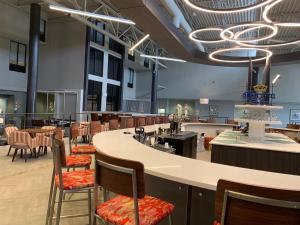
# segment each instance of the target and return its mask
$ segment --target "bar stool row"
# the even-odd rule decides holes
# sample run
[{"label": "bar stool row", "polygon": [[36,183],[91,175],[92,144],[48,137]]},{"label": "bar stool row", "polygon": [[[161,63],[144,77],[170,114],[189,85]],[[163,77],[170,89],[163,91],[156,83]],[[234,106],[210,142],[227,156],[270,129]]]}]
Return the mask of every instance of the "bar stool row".
[{"label": "bar stool row", "polygon": [[[146,195],[145,188],[144,169],[144,165],[139,162],[112,157],[99,152],[95,152],[95,170],[90,170],[90,164],[82,164],[83,170],[68,172],[63,172],[64,168],[69,169],[68,165],[66,164],[64,142],[58,139],[54,140],[53,151],[54,155],[53,160],[53,170],[46,221],[46,225],[51,225],[54,220],[56,225],[60,224],[60,218],[66,218],[83,216],[87,216],[90,224],[95,224],[99,221],[109,224],[122,225],[151,225],[158,224],[167,218],[172,225],[172,216],[175,206],[171,203]],[[300,191],[283,190],[261,187],[223,180],[219,180],[217,187],[215,203],[215,221],[211,224],[218,225],[251,225],[255,224],[276,225],[292,225],[300,224]],[[87,193],[88,213],[82,214],[61,216],[62,203],[69,202],[64,200],[65,193],[81,193],[83,192]],[[103,201],[99,201],[99,193],[100,189],[103,193]],[[92,204],[92,192],[94,192],[94,207]],[[54,217],[54,210],[57,203],[56,215]],[[111,192],[117,196],[110,198]],[[58,201],[56,201],[56,195],[59,191]]]}]

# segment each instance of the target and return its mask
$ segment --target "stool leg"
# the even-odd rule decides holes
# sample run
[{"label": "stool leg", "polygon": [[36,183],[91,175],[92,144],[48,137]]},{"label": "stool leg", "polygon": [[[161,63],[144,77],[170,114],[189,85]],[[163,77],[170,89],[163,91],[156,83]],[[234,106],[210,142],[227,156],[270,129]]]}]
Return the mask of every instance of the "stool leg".
[{"label": "stool leg", "polygon": [[12,162],[13,162],[17,154],[18,150],[16,147],[12,160]]},{"label": "stool leg", "polygon": [[61,189],[59,195],[58,206],[56,216],[56,225],[59,225],[60,221],[61,211],[62,206],[62,202],[63,194],[64,194],[62,190]]},{"label": "stool leg", "polygon": [[168,218],[169,218],[169,225],[173,225],[173,223],[172,214],[170,214]]},{"label": "stool leg", "polygon": [[25,153],[24,152],[25,156],[24,154],[25,159],[25,162],[27,162],[27,149],[24,149]]},{"label": "stool leg", "polygon": [[7,155],[8,157],[12,148],[10,145],[9,150],[8,152]]},{"label": "stool leg", "polygon": [[55,206],[56,195],[57,191],[57,187],[54,187],[54,192],[53,192],[51,204],[52,204],[51,207],[50,212],[49,225],[52,225],[53,219],[54,210]]},{"label": "stool leg", "polygon": [[51,181],[50,193],[49,194],[48,205],[46,219],[46,224],[44,225],[48,225],[49,223],[49,219],[51,207],[53,203],[52,202],[52,198],[54,186],[54,179],[55,173],[54,169],[53,169]]},{"label": "stool leg", "polygon": [[89,225],[92,225],[92,210],[91,195],[91,190],[88,190],[88,203],[89,217]]}]

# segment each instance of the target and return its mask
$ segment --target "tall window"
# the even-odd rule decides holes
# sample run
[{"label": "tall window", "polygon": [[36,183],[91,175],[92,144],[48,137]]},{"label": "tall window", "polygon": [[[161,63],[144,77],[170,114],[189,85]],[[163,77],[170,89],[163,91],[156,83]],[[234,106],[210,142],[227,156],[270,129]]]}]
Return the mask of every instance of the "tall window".
[{"label": "tall window", "polygon": [[88,83],[88,88],[87,105],[87,110],[90,111],[101,111],[102,89],[102,83],[100,82],[89,80]]},{"label": "tall window", "polygon": [[112,39],[109,39],[109,49],[122,55],[124,54],[124,46],[117,42]]},{"label": "tall window", "polygon": [[103,52],[99,50],[95,49],[91,47],[90,49],[89,66],[89,74],[90,74],[101,77],[103,76]]},{"label": "tall window", "polygon": [[[98,32],[95,30],[91,29],[90,32],[91,32],[90,37],[91,37],[91,41],[96,43],[102,46],[104,46],[104,41],[105,37],[102,33]],[[92,21],[96,26],[102,29],[104,29],[105,25],[102,23],[96,20]]]},{"label": "tall window", "polygon": [[129,68],[129,78],[127,86],[130,88],[133,88],[134,82],[134,77],[135,71],[133,69]]},{"label": "tall window", "polygon": [[10,41],[10,47],[9,66],[9,70],[19,72],[26,73],[26,45],[15,41]]},{"label": "tall window", "polygon": [[112,85],[113,84],[108,84],[107,87],[107,98],[106,111],[117,111],[119,110],[120,86]]},{"label": "tall window", "polygon": [[40,23],[40,41],[45,42],[46,40],[46,22],[45,20],[41,20]]},{"label": "tall window", "polygon": [[123,70],[122,59],[120,59],[111,55],[109,55],[108,66],[108,78],[114,80],[120,81],[121,80],[122,70],[121,72],[122,68]]},{"label": "tall window", "polygon": [[[128,52],[128,59],[132,61],[135,61],[135,53],[133,49],[131,52],[129,47]],[[128,42],[129,46],[133,47],[132,46],[134,45],[134,42],[130,40]]]}]

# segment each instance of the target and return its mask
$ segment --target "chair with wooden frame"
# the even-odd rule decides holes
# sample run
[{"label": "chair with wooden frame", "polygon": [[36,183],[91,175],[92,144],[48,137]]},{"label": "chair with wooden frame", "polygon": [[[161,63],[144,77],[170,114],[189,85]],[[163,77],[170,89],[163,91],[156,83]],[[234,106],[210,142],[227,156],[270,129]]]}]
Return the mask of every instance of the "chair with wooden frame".
[{"label": "chair with wooden frame", "polygon": [[128,117],[130,118],[126,118],[125,128],[134,128],[135,127],[134,122],[134,118],[132,117]]},{"label": "chair with wooden frame", "polygon": [[13,145],[15,149],[14,156],[13,154],[12,162],[13,162],[19,150],[21,151],[21,158],[23,155],[23,150],[25,151],[24,154],[25,162],[27,162],[28,155],[27,154],[27,150],[28,148],[31,152],[31,157],[33,152],[35,155],[36,153],[36,148],[40,147],[39,146],[39,141],[38,137],[32,138],[28,132],[20,131],[16,131],[12,133],[13,139]]},{"label": "chair with wooden frame", "polygon": [[[60,218],[66,218],[81,217],[88,216],[90,225],[92,221],[92,215],[91,192],[94,187],[94,170],[81,170],[69,172],[62,172],[63,165],[62,150],[63,152],[64,143],[62,140],[54,139],[53,142],[53,166],[52,179],[49,196],[47,213],[46,218],[46,225],[52,225],[53,220],[55,220],[55,224],[58,225],[60,224]],[[86,199],[67,200],[63,200],[65,194],[70,193],[81,193],[85,191],[88,195],[88,214],[84,214],[68,215],[61,216],[62,204],[66,202],[78,201],[80,200],[85,201]],[[58,204],[55,218],[54,216],[53,216],[56,202]],[[59,191],[59,196],[57,202],[56,199],[57,191]]]},{"label": "chair with wooden frame", "polygon": [[[95,167],[96,171],[95,178],[95,185],[94,192],[95,204],[94,225],[96,225],[98,220],[117,225],[124,225],[126,224],[139,225],[157,224],[169,217],[169,224],[172,225],[172,213],[174,209],[174,205],[159,199],[149,196],[145,194],[144,167],[140,162],[133,161],[116,158],[97,152],[95,156]],[[98,194],[99,186],[103,188],[104,202],[98,205]],[[108,191],[113,191],[117,196],[108,200]]]},{"label": "chair with wooden frame", "polygon": [[76,123],[72,123],[70,126],[70,141],[75,143],[75,146],[77,146],[77,138],[79,137],[83,137],[81,138],[86,139],[88,135],[88,127],[84,126],[80,126],[80,125]]},{"label": "chair with wooden frame", "polygon": [[9,127],[5,127],[5,136],[7,140],[8,146],[9,144],[9,149],[7,155],[8,157],[10,153],[10,152],[12,148],[16,148],[13,145],[14,141],[13,143],[13,135],[12,135],[16,130],[17,132],[18,128],[14,126],[7,126]]},{"label": "chair with wooden frame", "polygon": [[300,224],[300,191],[284,190],[261,187],[244,184],[223,180],[219,180],[217,187],[215,206],[215,225],[292,225],[296,225]]},{"label": "chair with wooden frame", "polygon": [[109,122],[109,130],[115,130],[119,129],[119,123],[118,119],[111,119]]}]

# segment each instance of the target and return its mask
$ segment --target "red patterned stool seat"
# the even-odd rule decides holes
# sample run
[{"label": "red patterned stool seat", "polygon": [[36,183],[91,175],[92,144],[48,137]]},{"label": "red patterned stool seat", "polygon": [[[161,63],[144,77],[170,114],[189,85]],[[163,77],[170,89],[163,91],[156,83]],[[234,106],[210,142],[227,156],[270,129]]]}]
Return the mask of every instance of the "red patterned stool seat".
[{"label": "red patterned stool seat", "polygon": [[70,155],[72,156],[67,156],[66,159],[66,166],[69,167],[80,167],[89,166],[91,164],[92,158],[91,156],[87,155],[78,156],[74,155]]},{"label": "red patterned stool seat", "polygon": [[[80,171],[66,172],[62,173],[63,187],[64,190],[70,190],[82,188],[93,187],[94,185],[94,170],[78,170]],[[57,174],[55,177],[55,183],[58,187],[59,183],[59,177]]]},{"label": "red patterned stool seat", "polygon": [[72,154],[95,154],[96,152],[96,148],[94,146],[90,145],[86,145],[82,146],[77,146],[72,148],[71,150]]},{"label": "red patterned stool seat", "polygon": [[[115,225],[135,225],[134,207],[134,203],[133,198],[128,197],[120,195],[108,201],[97,206],[97,215],[98,215],[105,220]],[[156,198],[147,195],[142,199],[138,199],[139,211],[140,225],[153,225],[157,224],[171,214],[174,209],[174,205]]]}]

